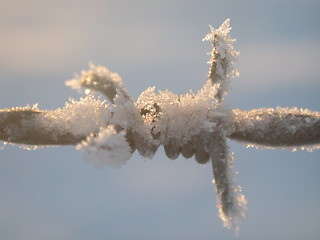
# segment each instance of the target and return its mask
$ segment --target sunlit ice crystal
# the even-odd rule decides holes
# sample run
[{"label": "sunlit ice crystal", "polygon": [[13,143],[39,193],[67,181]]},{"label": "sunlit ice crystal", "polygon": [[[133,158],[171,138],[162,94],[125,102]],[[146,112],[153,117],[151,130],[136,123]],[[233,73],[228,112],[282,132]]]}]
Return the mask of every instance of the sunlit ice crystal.
[{"label": "sunlit ice crystal", "polygon": [[86,140],[77,145],[77,149],[85,152],[87,156],[89,162],[93,163],[96,167],[102,167],[105,165],[109,165],[119,169],[123,165],[130,159],[131,155],[131,149],[125,138],[125,131],[117,131],[114,125],[109,125],[108,127],[100,129],[99,134],[90,134]]}]

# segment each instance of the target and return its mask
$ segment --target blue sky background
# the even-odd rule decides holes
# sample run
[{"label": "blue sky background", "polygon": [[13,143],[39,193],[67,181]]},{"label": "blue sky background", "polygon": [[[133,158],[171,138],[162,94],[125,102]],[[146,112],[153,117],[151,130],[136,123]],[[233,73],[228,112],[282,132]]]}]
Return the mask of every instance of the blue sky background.
[{"label": "blue sky background", "polygon": [[[79,98],[78,93],[64,86],[64,81],[88,67],[89,61],[106,66],[121,75],[130,94],[136,99],[149,85],[179,93],[199,89],[205,81],[208,69],[206,53],[210,51],[210,43],[202,43],[202,39],[209,30],[208,24],[218,27],[226,18],[231,18],[232,36],[238,39],[235,48],[241,52],[237,65],[241,75],[232,81],[232,88],[227,99],[232,108],[250,109],[264,107],[301,107],[320,112],[320,69],[319,65],[320,45],[320,1],[313,0],[229,1],[200,0],[196,1],[143,0],[135,1],[113,0],[106,1],[54,0],[0,0],[0,109],[37,103],[41,109],[52,109],[63,106],[68,97]],[[174,161],[167,159],[161,147],[152,160],[144,159],[136,153],[124,168],[118,169],[108,168],[98,169],[84,160],[84,156],[73,147],[46,148],[35,151],[28,151],[7,145],[0,153],[0,240],[22,240],[149,239],[236,239],[232,230],[224,229],[218,217],[210,163],[201,167],[193,160],[180,157]],[[230,140],[231,148],[235,155],[235,170],[239,172],[236,178],[248,201],[249,217],[242,225],[238,239],[255,240],[281,239],[286,240],[315,240],[320,238],[320,151],[309,152],[301,151],[251,149]]]}]

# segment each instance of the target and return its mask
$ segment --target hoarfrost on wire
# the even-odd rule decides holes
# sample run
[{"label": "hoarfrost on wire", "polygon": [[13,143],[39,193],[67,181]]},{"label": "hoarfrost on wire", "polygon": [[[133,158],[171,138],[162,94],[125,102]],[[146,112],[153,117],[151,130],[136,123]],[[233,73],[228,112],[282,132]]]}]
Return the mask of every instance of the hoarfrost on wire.
[{"label": "hoarfrost on wire", "polygon": [[95,166],[99,167],[103,167],[105,165],[109,165],[119,169],[123,165],[130,159],[131,155],[131,149],[126,140],[124,131],[117,131],[114,125],[109,125],[108,127],[100,129],[99,133],[97,135],[91,134],[87,137],[87,139],[76,146],[77,150],[85,151],[89,162],[92,162]]},{"label": "hoarfrost on wire", "polygon": [[[314,112],[307,109],[290,108],[284,108],[278,107],[274,109],[270,108],[264,108],[247,111],[239,110],[237,109],[233,110],[234,116],[234,122],[236,126],[236,131],[242,133],[241,140],[234,136],[234,139],[245,142],[249,139],[253,142],[246,145],[250,147],[276,149],[288,149],[294,151],[299,150],[304,150],[311,151],[320,148],[319,141],[319,132],[316,130],[319,126],[320,113]],[[309,129],[316,129],[313,131]],[[306,139],[303,141],[300,139]]]},{"label": "hoarfrost on wire", "polygon": [[110,109],[106,103],[106,101],[103,101],[99,98],[97,99],[90,95],[85,96],[87,97],[82,98],[78,101],[70,98],[69,100],[62,109],[59,108],[53,111],[49,111],[44,114],[39,115],[36,119],[36,121],[32,121],[28,120],[22,123],[29,127],[33,124],[37,124],[37,126],[32,126],[39,128],[54,129],[53,134],[60,135],[66,133],[71,133],[75,136],[79,136],[88,135],[94,132],[98,132],[101,127],[107,127],[111,114]]},{"label": "hoarfrost on wire", "polygon": [[66,85],[74,89],[79,89],[84,88],[87,90],[85,91],[88,95],[92,91],[101,91],[112,103],[117,93],[125,96],[129,96],[125,89],[122,82],[121,77],[116,73],[112,72],[108,69],[102,66],[96,66],[92,63],[89,64],[90,70],[87,71],[83,70],[80,76],[75,75],[75,78],[68,81],[66,81]]},{"label": "hoarfrost on wire", "polygon": [[187,94],[177,95],[167,90],[161,91],[157,94],[154,92],[155,88],[149,88],[139,96],[136,104],[139,109],[144,109],[145,113],[142,115],[145,122],[151,125],[154,134],[160,134],[160,142],[164,145],[169,141],[173,140],[181,145],[185,144],[193,138],[203,132],[213,132],[219,123],[217,120],[224,117],[224,126],[226,131],[229,132],[231,127],[232,113],[225,105],[220,104],[216,98],[216,88],[208,80],[203,88],[196,94],[191,91]]},{"label": "hoarfrost on wire", "polygon": [[[91,63],[89,71],[82,71],[81,75],[67,81],[66,85],[76,89],[84,88],[87,96],[77,101],[72,99],[61,109],[50,111],[40,111],[36,106],[9,110],[1,112],[0,124],[6,123],[6,127],[0,130],[0,137],[8,142],[19,143],[23,140],[30,139],[30,133],[34,135],[31,142],[45,139],[49,144],[62,142],[68,144],[76,144],[77,149],[85,152],[89,161],[99,167],[108,165],[118,168],[125,164],[136,149],[142,156],[151,158],[157,150],[159,146],[163,145],[167,156],[172,159],[178,158],[180,152],[186,159],[194,156],[197,161],[202,164],[212,161],[214,179],[219,215],[225,227],[239,230],[239,223],[247,216],[246,200],[235,180],[235,176],[232,169],[233,161],[233,156],[227,144],[227,138],[245,142],[255,146],[283,148],[302,148],[309,147],[320,148],[318,135],[309,131],[314,127],[320,126],[320,114],[309,110],[287,109],[283,108],[271,109],[266,108],[248,111],[231,110],[224,101],[224,97],[228,92],[231,78],[239,75],[233,64],[239,54],[233,47],[234,40],[230,35],[230,20],[228,19],[217,29],[211,27],[211,32],[205,36],[204,41],[211,41],[212,45],[208,78],[203,87],[196,93],[190,90],[187,94],[177,95],[167,90],[156,93],[154,87],[150,87],[141,94],[136,102],[132,100],[125,88],[119,75],[102,66],[95,66]],[[108,101],[92,96],[92,92],[98,92],[105,96]],[[45,138],[43,133],[48,133],[49,137]],[[301,142],[307,145],[301,147]]]}]

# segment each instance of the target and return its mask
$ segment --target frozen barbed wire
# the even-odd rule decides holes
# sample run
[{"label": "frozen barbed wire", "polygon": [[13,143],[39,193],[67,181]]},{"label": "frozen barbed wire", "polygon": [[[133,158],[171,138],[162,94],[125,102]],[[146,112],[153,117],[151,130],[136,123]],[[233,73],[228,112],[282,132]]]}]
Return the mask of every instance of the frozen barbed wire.
[{"label": "frozen barbed wire", "polygon": [[320,148],[320,113],[301,109],[275,108],[277,109],[264,108],[248,111],[228,108],[224,101],[224,96],[228,93],[230,80],[240,73],[232,66],[239,53],[233,47],[234,40],[230,36],[230,20],[228,19],[217,29],[211,27],[211,32],[203,39],[212,42],[212,49],[209,62],[210,66],[208,77],[203,87],[196,94],[192,91],[181,95],[177,95],[167,90],[156,92],[154,87],[148,89],[141,94],[136,102],[132,100],[124,86],[119,75],[102,66],[95,66],[90,63],[90,68],[65,84],[74,88],[86,88],[86,93],[99,92],[109,100],[110,104],[89,94],[79,101],[71,100],[64,108],[51,111],[42,111],[35,106],[0,110],[0,140],[7,142],[32,146],[59,145],[76,145],[77,149],[85,151],[91,162],[98,166],[109,165],[116,167],[120,167],[125,164],[136,149],[144,157],[151,158],[157,150],[159,146],[163,144],[166,155],[171,159],[175,159],[181,154],[186,158],[194,157],[199,164],[206,164],[211,158],[216,191],[219,215],[226,227],[238,230],[239,224],[246,216],[246,200],[239,187],[235,182],[235,178],[232,167],[234,158],[227,144],[227,139],[236,140],[252,146],[260,146],[268,148],[311,149]]}]

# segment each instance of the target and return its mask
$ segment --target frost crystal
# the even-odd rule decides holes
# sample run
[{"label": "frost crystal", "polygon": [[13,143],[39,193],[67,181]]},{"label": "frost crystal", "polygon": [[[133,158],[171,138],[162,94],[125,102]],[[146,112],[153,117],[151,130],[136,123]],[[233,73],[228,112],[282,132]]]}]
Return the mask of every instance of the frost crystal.
[{"label": "frost crystal", "polygon": [[227,19],[217,30],[210,25],[211,33],[207,34],[203,40],[204,41],[211,41],[213,46],[212,51],[208,54],[212,56],[211,57],[208,63],[212,65],[211,66],[209,71],[208,80],[212,82],[212,84],[218,84],[218,90],[217,97],[221,100],[223,94],[227,93],[229,86],[230,80],[231,78],[239,75],[238,70],[233,67],[233,64],[240,52],[235,51],[233,47],[233,43],[237,40],[231,38],[229,33],[231,30],[230,23],[230,19]]},{"label": "frost crystal", "polygon": [[113,73],[108,69],[102,66],[96,66],[95,67],[93,63],[89,63],[90,70],[86,71],[82,71],[81,76],[75,76],[77,77],[66,82],[66,85],[71,87],[75,89],[78,89],[82,87],[87,89],[86,93],[90,93],[90,90],[99,91],[105,95],[112,103],[117,93],[120,93],[128,97],[128,94],[124,88],[121,78],[117,73]]},{"label": "frost crystal", "polygon": [[151,158],[154,154],[157,149],[159,144],[152,136],[150,127],[145,123],[141,117],[139,109],[135,105],[131,100],[128,100],[126,96],[122,94],[118,94],[115,100],[113,117],[111,123],[117,124],[128,132],[127,137],[128,140],[133,149],[137,149],[142,156]]},{"label": "frost crystal", "polygon": [[85,151],[88,156],[88,160],[98,167],[101,167],[105,165],[110,165],[116,168],[119,168],[123,165],[130,159],[131,155],[131,149],[125,138],[125,131],[117,132],[115,125],[110,125],[106,128],[102,128],[97,135],[91,134],[87,137],[87,139],[76,146],[78,150]]},{"label": "frost crystal", "polygon": [[[217,89],[208,82],[207,82],[201,90],[195,95],[191,90],[189,93],[181,95],[177,95],[167,90],[165,91],[159,91],[158,95],[154,92],[154,88],[150,88],[141,94],[136,104],[138,108],[143,109],[142,115],[145,122],[150,125],[149,129],[152,129],[153,134],[158,136],[161,144],[166,145],[174,142],[180,146],[180,147],[193,140],[193,137],[206,132],[213,132],[216,127],[221,127],[222,123],[227,132],[231,126],[232,114],[230,110],[224,106],[221,106],[215,96],[216,96]],[[220,121],[220,117],[224,118],[223,122]]]},{"label": "frost crystal", "polygon": [[21,122],[25,125],[31,125],[36,124],[35,128],[41,128],[52,129],[53,134],[53,138],[66,133],[71,133],[75,136],[86,136],[94,132],[98,132],[101,127],[106,127],[109,123],[110,118],[111,114],[110,110],[105,101],[99,99],[95,99],[93,96],[89,95],[84,98],[81,98],[80,101],[76,101],[73,99],[69,99],[70,103],[66,103],[64,108],[53,111],[49,111],[44,114],[39,115],[36,119],[36,121],[31,121],[27,120]]}]

